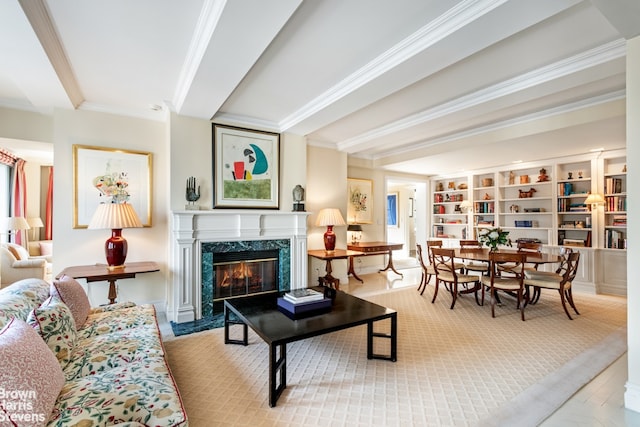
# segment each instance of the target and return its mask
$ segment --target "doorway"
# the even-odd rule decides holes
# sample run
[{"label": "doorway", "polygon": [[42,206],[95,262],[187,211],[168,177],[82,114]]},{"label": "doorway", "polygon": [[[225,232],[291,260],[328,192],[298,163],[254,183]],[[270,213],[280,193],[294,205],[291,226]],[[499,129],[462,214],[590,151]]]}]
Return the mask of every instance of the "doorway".
[{"label": "doorway", "polygon": [[[386,192],[388,201],[396,200],[397,204],[395,212],[387,212],[387,222],[386,234],[388,242],[403,243],[403,251],[394,252],[394,263],[399,264],[404,257],[407,263],[416,263],[416,243],[426,242],[427,234],[427,228],[426,224],[427,216],[427,181],[412,180],[404,178],[388,177],[386,181]],[[388,202],[387,209],[393,209],[392,204]],[[397,218],[392,218],[395,213]]]}]

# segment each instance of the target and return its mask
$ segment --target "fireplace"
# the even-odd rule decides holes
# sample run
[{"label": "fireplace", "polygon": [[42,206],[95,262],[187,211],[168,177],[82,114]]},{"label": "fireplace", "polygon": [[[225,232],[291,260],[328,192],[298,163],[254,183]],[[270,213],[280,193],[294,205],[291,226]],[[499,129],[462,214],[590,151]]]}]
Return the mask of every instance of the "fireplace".
[{"label": "fireplace", "polygon": [[245,296],[252,294],[278,291],[278,250],[264,250],[266,251],[237,252],[218,254],[213,265],[213,299],[214,303],[225,299]]},{"label": "fireplace", "polygon": [[257,293],[284,291],[290,290],[290,239],[273,239],[271,240],[252,240],[213,242],[201,242],[201,293],[202,297],[201,306],[201,317],[208,317],[223,310],[223,300],[230,298],[238,298]]},{"label": "fireplace", "polygon": [[[214,264],[221,262],[219,257],[232,253],[247,253],[254,254],[264,251],[277,251],[277,260],[275,270],[277,290],[282,291],[304,287],[308,284],[307,257],[307,240],[306,231],[308,212],[301,212],[246,210],[200,210],[196,211],[174,211],[172,217],[172,229],[173,239],[170,270],[172,278],[167,308],[168,320],[178,323],[193,321],[214,314],[214,287],[213,282]],[[216,305],[221,305],[227,294],[215,295]],[[266,274],[271,267],[263,266],[261,274]]]}]

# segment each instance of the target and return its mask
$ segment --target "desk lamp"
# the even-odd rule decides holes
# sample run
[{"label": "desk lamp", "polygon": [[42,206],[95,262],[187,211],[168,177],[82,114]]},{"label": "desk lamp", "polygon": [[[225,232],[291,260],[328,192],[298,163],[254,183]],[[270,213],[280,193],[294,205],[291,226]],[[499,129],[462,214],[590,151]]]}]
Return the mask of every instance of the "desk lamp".
[{"label": "desk lamp", "polygon": [[360,239],[362,231],[362,226],[359,224],[349,224],[347,228],[347,231],[352,232],[352,244],[356,244]]},{"label": "desk lamp", "polygon": [[321,210],[316,221],[316,226],[327,226],[327,230],[324,234],[324,244],[326,252],[332,252],[335,250],[336,236],[333,230],[333,226],[344,226],[346,224],[338,208],[327,208]]},{"label": "desk lamp", "polygon": [[132,205],[125,203],[101,203],[98,207],[91,220],[88,226],[89,229],[112,229],[112,236],[105,243],[105,254],[109,270],[114,270],[118,268],[123,268],[127,253],[128,246],[125,238],[121,234],[123,228],[137,228],[143,226]]}]

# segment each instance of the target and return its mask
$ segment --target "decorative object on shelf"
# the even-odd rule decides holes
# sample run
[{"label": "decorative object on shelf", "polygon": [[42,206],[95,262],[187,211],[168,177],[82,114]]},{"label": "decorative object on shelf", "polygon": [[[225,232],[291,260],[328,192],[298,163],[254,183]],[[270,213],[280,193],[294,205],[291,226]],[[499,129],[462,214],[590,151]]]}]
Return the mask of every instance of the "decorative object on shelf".
[{"label": "decorative object on shelf", "polygon": [[439,182],[436,187],[436,191],[444,191],[444,186],[442,182]]},{"label": "decorative object on shelf", "polygon": [[339,209],[335,208],[325,208],[320,211],[316,222],[316,226],[326,226],[327,230],[324,234],[324,243],[326,253],[331,253],[335,250],[336,236],[333,230],[333,226],[342,226],[346,225]]},{"label": "decorative object on shelf", "polygon": [[510,171],[509,176],[509,185],[514,185],[515,183],[515,175],[514,171]]},{"label": "decorative object on shelf", "polygon": [[347,182],[348,186],[347,191],[347,217],[350,222],[364,224],[373,224],[373,181],[367,179],[347,178]]},{"label": "decorative object on shelf", "polygon": [[573,174],[572,172],[568,172],[568,177],[566,178],[570,180],[573,179]]},{"label": "decorative object on shelf", "polygon": [[351,240],[352,244],[357,244],[361,238],[362,232],[362,226],[359,224],[349,224],[347,227],[347,231],[352,233],[351,234]]},{"label": "decorative object on shelf", "polygon": [[526,184],[530,182],[530,179],[528,175],[521,175],[519,178],[520,185],[521,184]]},{"label": "decorative object on shelf", "polygon": [[627,165],[625,164],[621,172],[623,173],[627,173]]},{"label": "decorative object on shelf", "polygon": [[519,198],[532,198],[534,193],[537,191],[536,189],[532,187],[527,191],[519,190]]},{"label": "decorative object on shelf", "polygon": [[583,171],[581,170],[579,171],[578,172],[578,178],[581,179],[583,178]]},{"label": "decorative object on shelf", "polygon": [[546,170],[545,168],[541,168],[539,172],[538,181],[539,182],[545,182],[549,180],[549,178],[546,172]]},{"label": "decorative object on shelf", "polygon": [[519,206],[517,205],[510,205],[510,209],[509,207],[511,213],[518,213],[519,211]]},{"label": "decorative object on shelf", "polygon": [[467,184],[465,183],[460,183],[457,188],[460,190],[464,190],[468,188]]},{"label": "decorative object on shelf", "polygon": [[456,187],[455,182],[452,181],[448,183],[448,189],[453,189],[454,191]]},{"label": "decorative object on shelf", "polygon": [[200,198],[200,186],[196,184],[196,178],[194,177],[187,178],[185,197],[188,202],[185,208],[188,210],[199,210],[199,206],[194,203]]},{"label": "decorative object on shelf", "polygon": [[509,237],[508,238],[509,233],[508,231],[504,231],[500,228],[484,228],[479,231],[478,236],[478,240],[486,246],[490,248],[490,251],[497,251],[498,245],[505,245],[511,247],[512,243]]},{"label": "decorative object on shelf", "polygon": [[132,205],[128,203],[103,203],[99,204],[88,226],[88,229],[112,229],[112,236],[105,243],[105,252],[108,268],[112,270],[119,268],[123,268],[127,254],[128,246],[126,239],[121,234],[123,228],[138,228],[143,226],[139,218]]},{"label": "decorative object on shelf", "polygon": [[488,187],[493,186],[493,179],[491,178],[483,178],[482,181],[482,186],[484,187]]},{"label": "decorative object on shelf", "polygon": [[297,184],[292,191],[293,201],[294,199],[293,211],[299,212],[303,212],[305,211],[304,207],[304,203],[302,203],[305,199],[305,191],[302,186]]},{"label": "decorative object on shelf", "polygon": [[491,195],[490,197],[489,193],[485,193],[483,197],[483,200],[491,200]]}]

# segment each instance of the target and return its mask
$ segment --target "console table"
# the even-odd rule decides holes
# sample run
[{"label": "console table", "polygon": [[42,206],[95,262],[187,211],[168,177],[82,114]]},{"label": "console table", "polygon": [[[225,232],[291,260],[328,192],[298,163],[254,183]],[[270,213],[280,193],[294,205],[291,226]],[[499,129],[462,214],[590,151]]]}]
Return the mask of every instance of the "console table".
[{"label": "console table", "polygon": [[120,279],[135,278],[136,274],[141,273],[158,272],[160,269],[156,262],[149,261],[137,262],[126,263],[122,268],[109,269],[106,264],[97,264],[81,266],[72,266],[66,268],[55,277],[58,279],[65,275],[69,276],[75,279],[84,279],[88,282],[105,281],[109,281],[109,304],[114,304],[117,298],[116,281]]},{"label": "console table", "polygon": [[363,280],[356,275],[354,268],[353,257],[356,256],[379,255],[388,255],[388,261],[386,267],[378,271],[382,272],[390,269],[395,273],[401,276],[404,276],[396,270],[393,264],[392,254],[393,250],[399,250],[403,248],[403,243],[391,243],[379,241],[375,242],[359,242],[355,244],[348,244],[347,249],[359,253],[349,257],[349,267],[348,274],[352,274],[359,281],[363,282]]},{"label": "console table", "polygon": [[[340,249],[336,249],[332,251],[320,250],[308,250],[308,255],[318,259],[326,261],[325,269],[326,275],[318,278],[320,285],[325,285],[329,287],[334,287],[335,289],[339,289],[339,284],[340,280],[331,275],[332,271],[331,261],[335,259],[345,259],[349,258],[350,262],[350,267],[351,269],[353,257],[363,255],[363,253],[357,251]],[[358,280],[362,281],[359,277]]]}]

